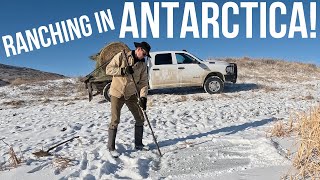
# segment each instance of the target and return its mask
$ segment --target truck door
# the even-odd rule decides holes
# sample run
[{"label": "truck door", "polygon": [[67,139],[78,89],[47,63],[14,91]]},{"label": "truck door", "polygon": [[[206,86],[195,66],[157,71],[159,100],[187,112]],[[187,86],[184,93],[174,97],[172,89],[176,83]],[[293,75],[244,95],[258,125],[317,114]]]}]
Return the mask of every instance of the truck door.
[{"label": "truck door", "polygon": [[149,68],[150,77],[149,84],[150,88],[153,89],[166,88],[175,87],[179,87],[179,82],[177,72],[177,65],[174,58],[174,60],[173,61],[172,54],[173,53],[162,53],[160,54],[156,54],[154,58],[153,63]]},{"label": "truck door", "polygon": [[181,87],[194,86],[201,86],[203,82],[204,77],[207,73],[205,69],[201,66],[202,64],[193,57],[188,54],[184,53],[175,53],[175,56],[177,63],[178,77],[180,84]]}]

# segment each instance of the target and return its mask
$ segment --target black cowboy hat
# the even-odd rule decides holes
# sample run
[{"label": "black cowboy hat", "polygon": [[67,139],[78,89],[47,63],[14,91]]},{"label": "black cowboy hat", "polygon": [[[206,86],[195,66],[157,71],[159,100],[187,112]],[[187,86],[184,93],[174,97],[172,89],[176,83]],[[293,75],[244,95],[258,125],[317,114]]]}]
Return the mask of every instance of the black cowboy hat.
[{"label": "black cowboy hat", "polygon": [[136,48],[139,47],[140,47],[146,51],[147,55],[147,56],[151,58],[150,54],[149,53],[151,49],[151,47],[148,43],[143,41],[144,42],[138,43],[140,42],[134,42],[134,44]]}]

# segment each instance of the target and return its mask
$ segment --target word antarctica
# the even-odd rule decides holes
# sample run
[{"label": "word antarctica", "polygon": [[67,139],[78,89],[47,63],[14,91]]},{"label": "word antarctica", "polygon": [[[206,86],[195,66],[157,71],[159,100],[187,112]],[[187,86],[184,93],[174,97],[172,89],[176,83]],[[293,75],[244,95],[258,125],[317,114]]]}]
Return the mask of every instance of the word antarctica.
[{"label": "word antarctica", "polygon": [[[165,11],[166,9],[167,27],[167,38],[174,38],[174,29],[178,23],[174,23],[174,21],[181,22],[180,34],[180,38],[186,38],[187,32],[192,33],[194,39],[195,38],[220,38],[220,33],[222,30],[222,35],[226,38],[235,38],[238,36],[240,29],[245,27],[246,38],[252,38],[252,32],[253,16],[260,16],[260,24],[255,25],[255,29],[260,29],[260,38],[267,38],[267,27],[272,38],[282,38],[286,36],[288,28],[288,38],[293,38],[296,32],[301,34],[302,38],[308,38],[307,28],[303,4],[302,2],[291,2],[290,8],[287,8],[285,3],[279,2],[268,3],[268,9],[266,2],[241,2],[238,4],[234,2],[226,2],[220,7],[214,2],[202,2],[201,7],[202,13],[197,15],[197,7],[194,2],[185,2],[184,5],[182,20],[177,17],[177,11],[181,10],[179,2],[154,2],[154,13],[150,9],[149,2],[141,2],[141,36],[139,36],[135,12],[134,3],[132,2],[126,2],[124,8],[120,33],[119,37],[124,39],[126,33],[132,33],[133,38],[147,38],[147,19],[150,26],[153,38],[159,38],[160,17],[165,19]],[[310,38],[316,38],[316,33],[314,32],[316,28],[316,2],[310,2],[310,15],[306,17],[310,18],[311,23],[310,34]],[[278,20],[287,15],[287,9],[292,9],[290,21],[290,25]],[[237,17],[238,19],[244,17],[245,24],[241,24],[233,22]],[[198,21],[199,20],[198,16],[201,17],[202,33],[200,37]],[[131,25],[132,26],[127,26],[128,19]],[[209,37],[209,32],[212,28],[212,33]],[[258,10],[259,10],[259,14],[254,14]],[[239,16],[241,12],[244,16]]]},{"label": "word antarctica", "polygon": [[[304,7],[302,2],[287,2],[287,4],[280,2],[267,3],[265,2],[243,2],[237,3],[228,1],[220,7],[216,2],[202,2],[199,8],[200,2],[186,2],[182,3],[176,2],[153,2],[153,9],[150,5],[151,2],[140,2],[141,19],[140,23],[137,22],[135,6],[134,2],[124,2],[119,38],[126,38],[126,35],[135,38],[160,38],[160,25],[167,27],[166,38],[174,38],[179,32],[176,25],[181,23],[180,32],[180,38],[186,38],[186,36],[193,38],[220,38],[222,36],[226,38],[235,38],[239,35],[240,29],[246,34],[246,38],[252,38],[254,29],[260,31],[259,38],[281,38],[285,37],[290,38],[294,38],[296,33],[303,38],[316,38],[316,2],[309,2],[309,12],[305,17]],[[3,36],[2,39],[7,56],[14,55],[20,54],[22,50],[26,52],[32,51],[35,48],[45,47],[74,40],[75,38],[80,39],[82,36],[87,37],[92,34],[92,30],[88,16],[82,16],[78,19],[70,20],[58,22],[54,24],[50,24],[49,27],[43,26],[34,29],[16,33],[15,38],[10,35]],[[110,10],[104,18],[113,31],[114,24]],[[259,16],[260,22],[253,28],[253,16]],[[198,16],[201,16],[201,37],[199,30]],[[287,17],[291,21],[286,23],[282,17]],[[152,35],[147,35],[147,28],[149,27]],[[177,14],[183,11],[182,19]],[[306,22],[310,22],[310,26],[306,26]],[[141,24],[140,31],[137,24]],[[288,17],[287,10],[291,11]],[[239,18],[245,19],[241,22]],[[306,20],[306,16],[311,19]],[[165,18],[160,22],[160,18]],[[166,24],[162,23],[166,20]]]}]

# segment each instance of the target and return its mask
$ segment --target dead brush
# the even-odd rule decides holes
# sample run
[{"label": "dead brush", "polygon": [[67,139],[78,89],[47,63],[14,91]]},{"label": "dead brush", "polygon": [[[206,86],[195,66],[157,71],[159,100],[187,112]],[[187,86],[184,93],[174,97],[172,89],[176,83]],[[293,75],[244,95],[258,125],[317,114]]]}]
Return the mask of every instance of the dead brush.
[{"label": "dead brush", "polygon": [[304,100],[311,100],[316,99],[310,94],[302,98]]},{"label": "dead brush", "polygon": [[71,159],[59,156],[60,157],[55,157],[52,161],[53,165],[57,168],[58,168],[59,171],[62,171],[68,167],[73,166],[74,164],[72,159],[71,161]]},{"label": "dead brush", "polygon": [[276,64],[278,62],[276,60],[270,59],[262,59],[262,61],[261,59],[262,63],[270,65]]},{"label": "dead brush", "polygon": [[[223,98],[226,98],[231,99],[232,97],[231,96],[224,93],[222,93],[219,95]],[[215,99],[213,96],[212,99]]]},{"label": "dead brush", "polygon": [[88,93],[84,83],[80,82],[77,81],[76,87],[76,91],[78,94],[78,96],[87,96],[87,92]]},{"label": "dead brush", "polygon": [[267,86],[263,86],[263,89],[266,90],[264,91],[268,93],[269,92],[277,91],[278,89],[274,87]]},{"label": "dead brush", "polygon": [[282,121],[277,122],[272,128],[269,132],[270,135],[268,136],[273,137],[286,137],[290,136],[291,133],[295,132],[296,128],[293,123],[293,121],[291,117],[288,123],[286,123]]},{"label": "dead brush", "polygon": [[48,98],[44,98],[46,99],[42,100],[42,103],[46,104],[52,102],[50,101],[53,101]]},{"label": "dead brush", "polygon": [[154,106],[155,100],[153,99],[149,100],[151,101],[147,101],[147,107],[149,108]]},{"label": "dead brush", "polygon": [[67,81],[63,81],[61,85],[63,87],[70,88],[68,87],[72,87],[75,85],[72,83]]},{"label": "dead brush", "polygon": [[8,144],[2,139],[1,139],[8,147],[9,145],[10,150],[9,148],[9,156],[10,156],[8,160],[9,165],[7,166],[15,168],[20,164],[21,164],[22,160],[21,159],[23,158],[18,158],[13,148],[13,147]]},{"label": "dead brush", "polygon": [[30,83],[31,81],[26,79],[18,78],[17,78],[11,82],[11,86],[18,86],[24,84]]},{"label": "dead brush", "polygon": [[[256,77],[260,78],[262,77],[266,77],[270,80],[275,81],[279,80],[284,82],[291,81],[297,81],[302,82],[305,77],[309,79],[312,77],[319,77],[320,72],[320,68],[313,64],[302,63],[290,61],[291,62],[278,59],[262,58],[254,58],[245,57],[241,58],[230,58],[220,59],[228,62],[232,62],[237,64],[239,70],[238,74],[240,79],[243,79],[243,75],[251,79]],[[254,72],[252,68],[255,68]],[[260,72],[257,75],[256,72]]]},{"label": "dead brush", "polygon": [[278,89],[278,88],[265,85],[259,84],[258,85],[258,89],[261,89],[268,93],[269,92],[277,91]]},{"label": "dead brush", "polygon": [[9,166],[16,168],[21,162],[21,159],[18,159],[16,155],[15,151],[14,151],[12,146],[10,146],[9,155],[10,155],[9,162]]},{"label": "dead brush", "polygon": [[16,108],[20,107],[21,106],[26,102],[22,100],[13,100],[11,101],[3,102],[2,104],[6,106],[12,106]]},{"label": "dead brush", "polygon": [[204,101],[205,99],[205,98],[201,96],[195,96],[197,95],[193,96],[192,95],[193,100],[198,101]]},{"label": "dead brush", "polygon": [[181,96],[175,100],[177,101],[175,102],[183,102],[187,101],[187,97],[185,96]]},{"label": "dead brush", "polygon": [[306,179],[304,178],[319,179],[320,177],[320,104],[318,107],[311,109],[309,113],[304,113],[298,116],[298,127],[297,132],[299,137],[298,141],[300,145],[299,146],[296,154],[293,160],[293,165],[298,171],[294,176],[298,179]]}]

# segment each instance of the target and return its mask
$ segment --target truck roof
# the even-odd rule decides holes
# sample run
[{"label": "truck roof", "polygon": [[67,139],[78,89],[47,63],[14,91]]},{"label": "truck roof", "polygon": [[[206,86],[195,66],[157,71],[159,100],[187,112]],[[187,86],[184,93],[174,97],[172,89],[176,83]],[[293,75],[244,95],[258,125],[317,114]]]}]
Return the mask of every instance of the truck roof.
[{"label": "truck roof", "polygon": [[177,51],[154,51],[150,52],[150,54],[154,54],[165,53],[187,53],[185,52],[189,53],[189,52],[181,50]]}]

